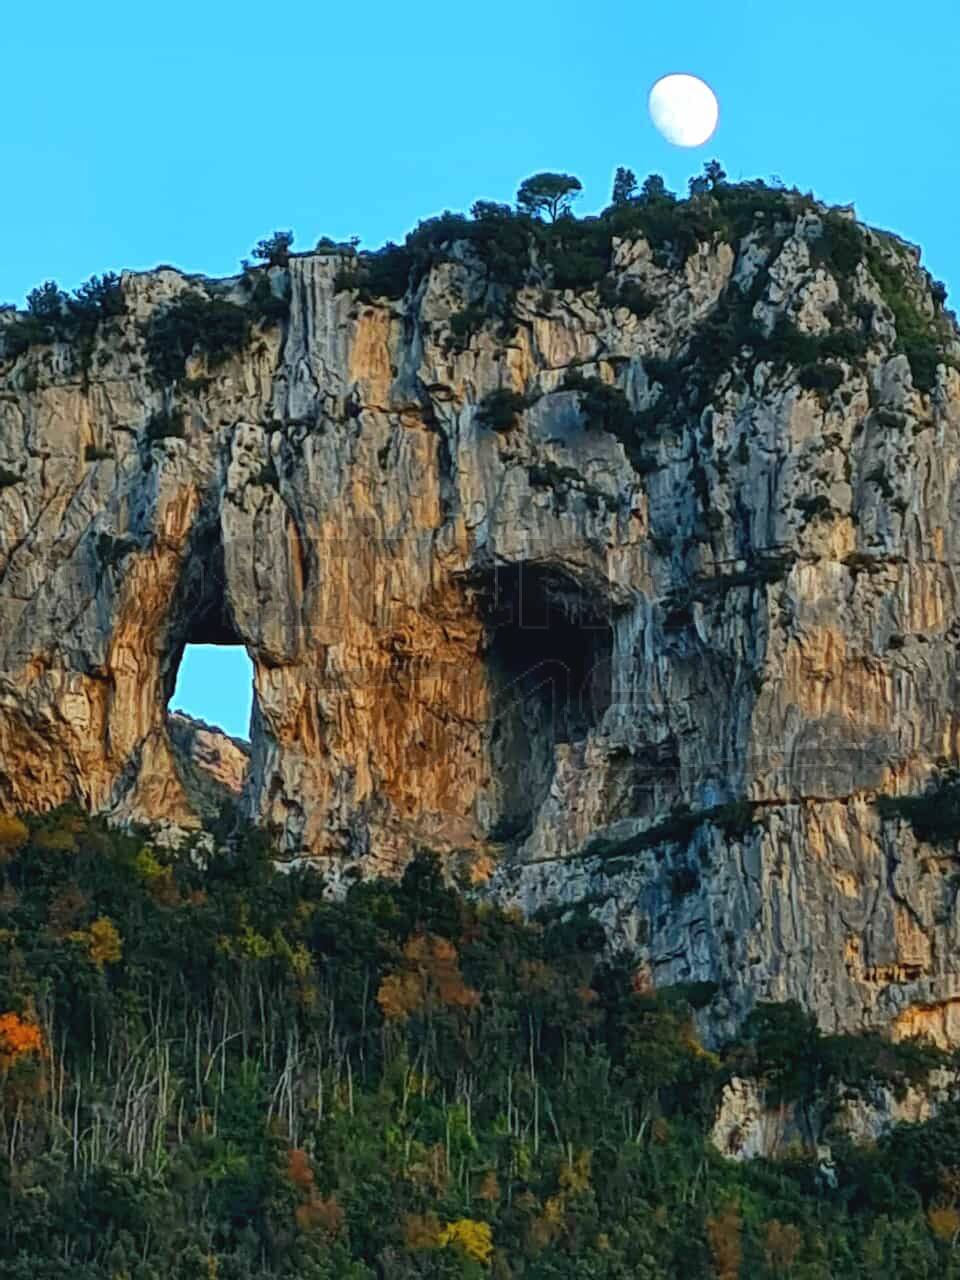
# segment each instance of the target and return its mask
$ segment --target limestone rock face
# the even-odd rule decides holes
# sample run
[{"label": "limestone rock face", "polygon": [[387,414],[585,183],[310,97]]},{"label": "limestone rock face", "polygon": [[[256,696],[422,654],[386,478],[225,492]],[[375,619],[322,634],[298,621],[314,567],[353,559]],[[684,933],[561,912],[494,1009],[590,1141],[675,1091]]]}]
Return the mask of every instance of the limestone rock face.
[{"label": "limestone rock face", "polygon": [[[655,983],[710,981],[718,991],[703,1016],[711,1035],[732,1031],[754,999],[801,999],[829,1030],[884,1026],[960,1042],[960,922],[951,853],[918,844],[908,825],[878,816],[876,796],[920,790],[937,760],[958,758],[957,547],[960,531],[960,375],[941,363],[931,389],[918,390],[876,278],[863,262],[841,282],[817,252],[824,220],[809,208],[731,243],[706,243],[671,264],[639,237],[615,245],[612,284],[640,286],[652,304],[639,315],[596,291],[518,290],[509,326],[492,317],[465,335],[457,318],[495,293],[479,260],[457,243],[398,299],[367,302],[337,279],[346,262],[335,254],[298,255],[269,275],[290,314],[216,367],[196,353],[177,385],[157,385],[144,350],[144,327],[184,292],[236,300],[242,285],[161,270],[122,277],[126,313],[101,328],[85,368],[62,342],[0,362],[0,808],[35,809],[72,799],[115,818],[197,825],[200,815],[181,773],[166,707],[186,643],[243,643],[255,663],[255,704],[243,812],[274,829],[288,855],[354,863],[364,874],[395,871],[422,845],[452,857],[524,909],[587,898],[616,945],[633,947]],[[835,352],[826,384],[774,349],[784,325],[811,339],[853,326],[863,338],[858,356]],[[871,236],[876,253],[898,263],[916,309],[931,316],[937,306],[908,246]],[[593,416],[570,374],[618,388],[630,428]],[[486,396],[506,387],[527,398],[513,426],[494,431],[482,412]],[[719,334],[722,319],[749,320],[752,348]],[[157,429],[175,408],[183,435]]]},{"label": "limestone rock face", "polygon": [[798,1148],[814,1152],[829,1164],[831,1139],[843,1136],[858,1144],[872,1142],[901,1123],[919,1124],[932,1118],[943,1105],[957,1098],[958,1081],[956,1071],[941,1068],[931,1071],[925,1081],[905,1086],[901,1093],[881,1084],[856,1089],[838,1085],[814,1107],[806,1108],[792,1102],[773,1103],[760,1083],[751,1077],[733,1077],[723,1089],[710,1135],[713,1145],[726,1157],[740,1161],[760,1157],[772,1160]]},{"label": "limestone rock face", "polygon": [[250,745],[180,711],[168,715],[167,728],[179,777],[187,793],[189,803],[198,816],[205,819],[216,819],[225,804],[232,808],[241,799],[250,761]]}]

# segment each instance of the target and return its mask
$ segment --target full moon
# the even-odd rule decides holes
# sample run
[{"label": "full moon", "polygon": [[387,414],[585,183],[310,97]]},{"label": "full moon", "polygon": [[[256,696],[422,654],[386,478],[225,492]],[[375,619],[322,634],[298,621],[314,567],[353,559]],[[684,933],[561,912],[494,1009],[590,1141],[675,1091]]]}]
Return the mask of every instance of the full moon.
[{"label": "full moon", "polygon": [[689,74],[670,74],[658,80],[649,93],[649,111],[654,124],[663,137],[672,144],[684,147],[694,147],[702,145],[708,141],[717,127],[719,112],[718,100],[712,90],[703,80]]}]

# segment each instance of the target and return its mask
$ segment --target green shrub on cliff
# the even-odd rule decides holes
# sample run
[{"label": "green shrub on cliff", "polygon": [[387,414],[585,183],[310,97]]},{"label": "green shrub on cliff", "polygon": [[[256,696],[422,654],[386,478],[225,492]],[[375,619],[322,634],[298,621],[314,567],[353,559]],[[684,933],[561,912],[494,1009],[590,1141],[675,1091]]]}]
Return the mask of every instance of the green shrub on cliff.
[{"label": "green shrub on cliff", "polygon": [[80,367],[85,374],[88,369],[96,334],[102,323],[123,315],[126,308],[119,277],[111,272],[101,277],[93,276],[70,296],[53,281],[47,281],[28,294],[26,315],[0,329],[5,357],[16,359],[31,347],[59,341],[74,344],[77,348]]},{"label": "green shrub on cliff", "polygon": [[196,353],[205,354],[208,368],[215,369],[246,347],[251,337],[251,316],[246,308],[221,298],[209,298],[197,292],[185,292],[165,307],[155,312],[145,329],[145,350],[153,378],[160,385],[172,383],[183,377],[187,359]]},{"label": "green shrub on cliff", "polygon": [[926,316],[921,310],[902,270],[898,270],[892,263],[875,249],[867,254],[871,273],[877,281],[884,299],[893,314],[896,326],[898,349],[908,358],[914,384],[919,391],[929,392],[935,387],[937,366],[946,360],[942,329],[942,318]]},{"label": "green shrub on cliff", "polygon": [[183,413],[176,410],[171,411],[158,411],[152,414],[147,421],[145,429],[145,438],[152,443],[168,438],[185,438],[185,427]]},{"label": "green shrub on cliff", "polygon": [[529,406],[530,401],[524,395],[513,390],[504,388],[489,393],[478,405],[477,421],[495,431],[507,431],[515,426],[519,415]]},{"label": "green shrub on cliff", "polygon": [[275,231],[272,236],[262,239],[257,243],[252,252],[254,258],[264,262],[269,266],[286,267],[289,262],[291,249],[294,241],[294,235],[292,231]]},{"label": "green shrub on cliff", "polygon": [[391,242],[376,252],[359,254],[348,265],[341,268],[334,279],[334,292],[355,291],[362,302],[371,302],[377,299],[398,300],[403,297],[408,287],[412,265],[412,257],[408,251]]},{"label": "green shrub on cliff", "polygon": [[911,826],[918,839],[932,844],[953,845],[960,839],[960,771],[950,767],[934,775],[928,782],[924,794],[898,797],[880,796],[877,800],[877,806],[883,818],[904,818]]}]

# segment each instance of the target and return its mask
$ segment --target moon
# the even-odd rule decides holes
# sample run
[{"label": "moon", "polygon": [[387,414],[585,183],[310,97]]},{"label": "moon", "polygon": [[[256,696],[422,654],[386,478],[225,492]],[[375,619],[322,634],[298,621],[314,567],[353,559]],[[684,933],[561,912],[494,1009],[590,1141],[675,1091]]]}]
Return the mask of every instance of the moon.
[{"label": "moon", "polygon": [[703,80],[689,74],[670,74],[658,80],[650,91],[648,104],[650,115],[656,128],[667,141],[680,147],[697,147],[707,142],[716,130],[719,116],[719,105],[716,95]]}]

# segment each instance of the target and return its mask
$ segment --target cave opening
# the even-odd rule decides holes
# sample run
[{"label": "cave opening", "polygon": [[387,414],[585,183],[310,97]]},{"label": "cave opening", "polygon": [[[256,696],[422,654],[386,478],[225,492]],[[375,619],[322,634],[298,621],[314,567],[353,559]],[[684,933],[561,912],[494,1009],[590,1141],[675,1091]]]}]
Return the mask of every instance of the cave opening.
[{"label": "cave opening", "polygon": [[195,537],[192,552],[186,559],[171,623],[170,647],[165,676],[165,693],[169,713],[179,713],[222,730],[230,736],[249,740],[254,699],[254,666],[232,615],[225,586],[224,559],[218,528],[201,529]]},{"label": "cave opening", "polygon": [[487,627],[486,659],[494,697],[490,744],[495,784],[495,811],[489,834],[493,839],[516,843],[526,837],[548,792],[555,769],[557,746],[581,742],[598,726],[611,702],[613,634],[611,608],[601,589],[574,579],[568,572],[549,566],[523,564],[498,568],[484,586],[483,605]]}]

